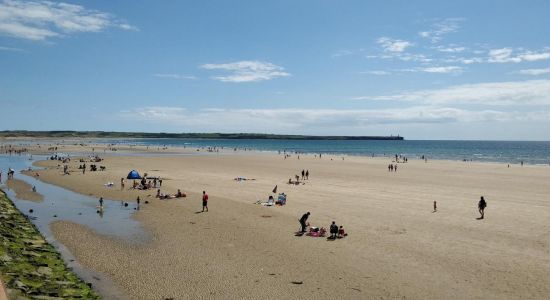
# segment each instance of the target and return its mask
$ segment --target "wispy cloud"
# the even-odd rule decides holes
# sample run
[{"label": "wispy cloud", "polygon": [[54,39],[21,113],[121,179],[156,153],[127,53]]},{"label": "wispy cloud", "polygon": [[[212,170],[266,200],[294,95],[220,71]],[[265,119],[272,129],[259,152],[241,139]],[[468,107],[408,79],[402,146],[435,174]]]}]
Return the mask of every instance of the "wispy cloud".
[{"label": "wispy cloud", "polygon": [[364,96],[351,98],[355,100],[399,101],[408,101],[432,105],[467,104],[474,104],[496,106],[550,106],[550,80],[531,80],[529,81],[482,83],[453,86],[441,89],[422,90],[381,96]]},{"label": "wispy cloud", "polygon": [[126,30],[137,30],[137,28],[115,18],[112,14],[86,8],[82,6],[60,2],[40,1],[21,1],[5,0],[0,3],[0,34],[22,39],[33,40],[45,40],[54,37],[58,37],[73,33],[86,32],[99,32],[111,27],[117,27]]},{"label": "wispy cloud", "polygon": [[378,75],[378,76],[385,75],[390,75],[391,73],[392,72],[381,70],[371,70],[373,71],[368,71],[358,72],[361,74]]},{"label": "wispy cloud", "polygon": [[164,74],[160,73],[162,74],[156,74],[152,75],[155,77],[162,78],[174,79],[179,80],[193,80],[198,78],[195,76],[190,75],[174,74]]},{"label": "wispy cloud", "polygon": [[550,116],[549,112],[541,111],[525,113],[493,110],[468,110],[448,107],[417,106],[408,108],[390,109],[310,109],[294,108],[272,109],[230,109],[212,108],[193,111],[180,107],[142,107],[120,112],[118,116],[123,119],[134,122],[138,121],[180,127],[187,130],[225,132],[258,132],[281,133],[300,133],[309,132],[312,128],[326,132],[330,130],[359,130],[363,132],[371,126],[382,124],[427,124],[482,122],[498,122],[546,120]]},{"label": "wispy cloud", "polygon": [[382,47],[385,52],[394,52],[392,53],[399,52],[403,52],[409,47],[413,46],[413,43],[403,40],[395,39],[387,37],[382,37],[378,38],[377,43]]},{"label": "wispy cloud", "polygon": [[429,30],[419,32],[419,35],[424,38],[430,39],[432,43],[436,43],[442,40],[444,36],[450,33],[457,32],[460,27],[460,22],[465,20],[462,18],[449,18],[438,22],[434,23]]},{"label": "wispy cloud", "polygon": [[16,52],[20,52],[24,53],[29,52],[23,49],[11,47],[0,46],[0,51]]},{"label": "wispy cloud", "polygon": [[534,61],[545,60],[550,59],[550,50],[546,49],[542,51],[525,51],[525,50],[518,54],[513,53],[516,52],[511,48],[501,48],[497,49],[491,49],[489,52],[488,62],[493,63],[517,63],[525,61],[529,62]]},{"label": "wispy cloud", "polygon": [[238,62],[219,64],[206,64],[199,66],[202,68],[208,70],[222,70],[230,72],[230,75],[214,76],[213,79],[225,82],[234,82],[238,83],[243,82],[254,82],[274,79],[274,78],[290,76],[291,74],[286,72],[283,67],[268,62],[256,61],[238,61]]},{"label": "wispy cloud", "polygon": [[459,73],[463,71],[463,67],[453,66],[437,66],[433,67],[430,67],[418,68],[420,71],[428,73],[437,73],[441,74],[450,73]]},{"label": "wispy cloud", "polygon": [[439,46],[432,48],[441,52],[452,53],[457,53],[462,52],[466,50],[466,47],[449,45],[450,46]]},{"label": "wispy cloud", "polygon": [[351,50],[339,50],[335,52],[330,56],[333,58],[337,58],[339,57],[352,55],[355,52]]},{"label": "wispy cloud", "polygon": [[519,74],[526,75],[532,75],[534,76],[546,74],[550,74],[550,68],[544,68],[540,69],[526,69],[518,71]]},{"label": "wispy cloud", "polygon": [[397,69],[393,69],[389,71],[384,70],[380,70],[368,71],[360,72],[360,74],[381,75],[389,75],[395,73],[425,73],[448,74],[457,74],[463,72],[463,68],[458,66],[433,66],[429,67],[419,67],[413,68]]}]

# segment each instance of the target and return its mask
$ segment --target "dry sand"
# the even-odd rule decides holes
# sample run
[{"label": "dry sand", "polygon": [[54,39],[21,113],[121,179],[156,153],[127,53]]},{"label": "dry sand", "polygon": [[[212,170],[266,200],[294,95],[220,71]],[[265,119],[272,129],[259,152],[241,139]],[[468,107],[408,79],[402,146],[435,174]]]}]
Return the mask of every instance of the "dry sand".
[{"label": "dry sand", "polygon": [[[550,184],[550,168],[541,166],[507,167],[501,164],[409,160],[408,164],[399,164],[398,172],[387,172],[390,159],[357,157],[316,159],[311,156],[285,159],[274,154],[248,152],[226,155],[137,157],[133,156],[108,157],[98,165],[108,166],[105,172],[78,172],[78,161],[71,162],[72,175],[62,175],[62,168],[52,161],[39,163],[52,169],[39,171],[41,179],[82,193],[116,199],[133,200],[138,196],[151,202],[134,215],[152,235],[151,241],[142,244],[119,240],[99,235],[85,227],[67,222],[56,222],[51,225],[57,238],[66,245],[83,265],[108,276],[133,299],[211,299],[360,299],[383,298],[442,299],[501,299],[546,298],[550,292]],[[189,195],[186,199],[159,200],[152,197],[157,191],[120,191],[119,182],[132,168],[165,178],[161,191],[173,193],[180,188]],[[311,211],[310,224],[328,227],[332,219],[346,228],[350,235],[338,241],[294,235],[299,226],[298,219],[305,211]],[[288,194],[288,204],[283,207],[263,207],[254,203],[258,197],[266,200],[275,185]],[[309,169],[311,176],[305,185],[291,186],[285,183],[302,169]],[[210,195],[210,213],[196,213],[201,209],[200,192],[205,189]],[[482,194],[487,200],[486,218],[478,221],[477,202]],[[236,182],[232,179],[239,176],[257,179],[253,181]],[[432,213],[433,200],[438,202],[438,212]],[[109,180],[117,185],[112,188],[103,187]]]},{"label": "dry sand", "polygon": [[17,179],[10,179],[5,182],[7,188],[15,192],[17,198],[21,200],[26,200],[35,202],[39,202],[43,201],[43,196],[38,192],[32,192],[32,186],[24,181]]}]

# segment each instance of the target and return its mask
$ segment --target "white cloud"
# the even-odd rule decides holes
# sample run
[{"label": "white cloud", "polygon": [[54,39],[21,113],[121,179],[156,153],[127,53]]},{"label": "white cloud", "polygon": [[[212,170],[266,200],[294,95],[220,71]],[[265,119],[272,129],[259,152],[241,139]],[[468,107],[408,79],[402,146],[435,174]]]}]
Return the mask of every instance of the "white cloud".
[{"label": "white cloud", "polygon": [[419,70],[423,71],[421,72],[432,73],[441,73],[439,74],[446,73],[459,73],[463,71],[463,69],[462,67],[454,66],[445,66],[441,67],[439,66],[437,67],[430,67],[420,68]]},{"label": "white cloud", "polygon": [[388,71],[378,70],[374,70],[372,71],[368,71],[360,72],[360,74],[364,74],[377,75],[389,75],[392,73]]},{"label": "white cloud", "polygon": [[221,70],[230,71],[229,75],[213,77],[214,79],[225,82],[253,82],[273,79],[279,77],[284,77],[292,75],[286,72],[285,72],[283,67],[268,62],[254,61],[238,61],[238,62],[219,64],[205,64],[200,66],[201,68],[209,70]]},{"label": "white cloud", "polygon": [[490,49],[489,54],[488,62],[493,63],[517,63],[525,61],[529,62],[550,59],[550,50],[545,50],[537,52],[533,51],[524,51],[521,53],[514,55],[514,50],[510,48],[501,48],[497,49]]},{"label": "white cloud", "polygon": [[424,38],[430,39],[432,43],[436,43],[442,40],[444,35],[458,31],[460,27],[459,23],[465,19],[461,18],[449,18],[441,21],[437,22],[432,25],[430,30],[419,32],[419,35]]},{"label": "white cloud", "polygon": [[371,59],[397,59],[402,61],[411,62],[417,62],[426,63],[431,62],[434,60],[422,54],[415,54],[403,52],[395,52],[393,53],[387,53],[380,55],[369,55],[365,56],[366,58]]},{"label": "white cloud", "polygon": [[433,66],[431,67],[422,67],[412,68],[400,69],[394,70],[394,72],[415,73],[427,73],[448,74],[452,73],[455,74],[463,72],[463,68],[458,66]]},{"label": "white cloud", "polygon": [[384,96],[364,96],[352,98],[356,100],[401,101],[409,101],[431,105],[466,104],[474,104],[498,106],[546,106],[550,105],[550,80],[532,80],[528,81],[508,82],[485,83],[461,85],[453,86],[441,89],[423,90]]},{"label": "white cloud", "polygon": [[480,63],[484,61],[483,58],[477,57],[472,57],[468,58],[461,58],[457,61],[463,62],[461,63],[466,64]]},{"label": "white cloud", "polygon": [[462,52],[466,50],[466,47],[452,46],[442,47],[444,46],[438,46],[438,47],[433,48],[441,52],[452,53],[457,53]]},{"label": "white cloud", "polygon": [[539,75],[548,74],[550,73],[550,68],[544,68],[542,69],[526,69],[518,71],[519,74],[526,75],[531,75],[535,76]]},{"label": "white cloud", "polygon": [[401,52],[405,51],[406,48],[413,46],[414,45],[410,42],[402,40],[389,38],[390,37],[380,37],[377,41],[378,44],[382,46],[383,50],[386,52]]},{"label": "white cloud", "polygon": [[311,109],[294,108],[272,109],[226,109],[214,108],[191,111],[181,107],[143,107],[121,112],[117,115],[124,120],[135,122],[147,122],[153,124],[182,128],[187,131],[227,132],[303,133],[311,132],[312,128],[319,132],[335,131],[344,132],[358,132],[380,124],[432,124],[486,122],[541,121],[548,120],[550,113],[545,111],[524,113],[518,112],[508,112],[492,110],[467,110],[447,107],[417,106],[418,107],[383,109]]},{"label": "white cloud", "polygon": [[197,77],[190,75],[172,74],[154,74],[153,76],[161,78],[167,78],[172,79],[183,80],[187,79],[192,80],[197,79]]},{"label": "white cloud", "polygon": [[521,59],[518,57],[514,57],[512,56],[513,50],[509,48],[502,48],[500,49],[493,49],[489,51],[489,57],[488,61],[491,62],[497,63],[516,62],[521,62]]},{"label": "white cloud", "polygon": [[111,15],[107,13],[95,10],[87,9],[82,6],[60,2],[40,1],[21,1],[5,0],[0,3],[0,34],[28,40],[45,40],[49,38],[62,36],[67,34],[83,32],[99,32],[109,27],[116,27],[127,30],[137,30],[137,28],[116,19]]},{"label": "white cloud", "polygon": [[27,52],[26,50],[18,48],[10,47],[0,46],[0,51],[18,52]]}]

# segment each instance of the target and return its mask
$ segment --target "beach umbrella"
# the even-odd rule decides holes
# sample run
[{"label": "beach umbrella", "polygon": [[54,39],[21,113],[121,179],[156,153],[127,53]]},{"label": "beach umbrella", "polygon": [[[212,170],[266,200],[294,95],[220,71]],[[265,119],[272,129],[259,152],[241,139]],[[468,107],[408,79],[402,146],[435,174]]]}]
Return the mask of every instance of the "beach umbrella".
[{"label": "beach umbrella", "polygon": [[277,187],[279,186],[276,185],[273,190],[272,193],[277,193]]},{"label": "beach umbrella", "polygon": [[137,171],[135,170],[133,170],[129,172],[127,176],[127,179],[141,179],[141,177]]}]

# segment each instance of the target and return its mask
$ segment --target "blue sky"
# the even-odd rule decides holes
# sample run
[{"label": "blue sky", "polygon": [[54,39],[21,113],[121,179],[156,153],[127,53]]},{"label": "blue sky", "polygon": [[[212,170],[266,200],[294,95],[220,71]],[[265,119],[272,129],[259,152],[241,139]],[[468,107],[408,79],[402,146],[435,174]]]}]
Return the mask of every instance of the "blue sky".
[{"label": "blue sky", "polygon": [[402,135],[409,139],[471,139],[550,140],[550,1],[205,1],[73,1],[61,2],[0,0],[0,129],[141,131],[154,132],[247,132],[328,135]]}]

